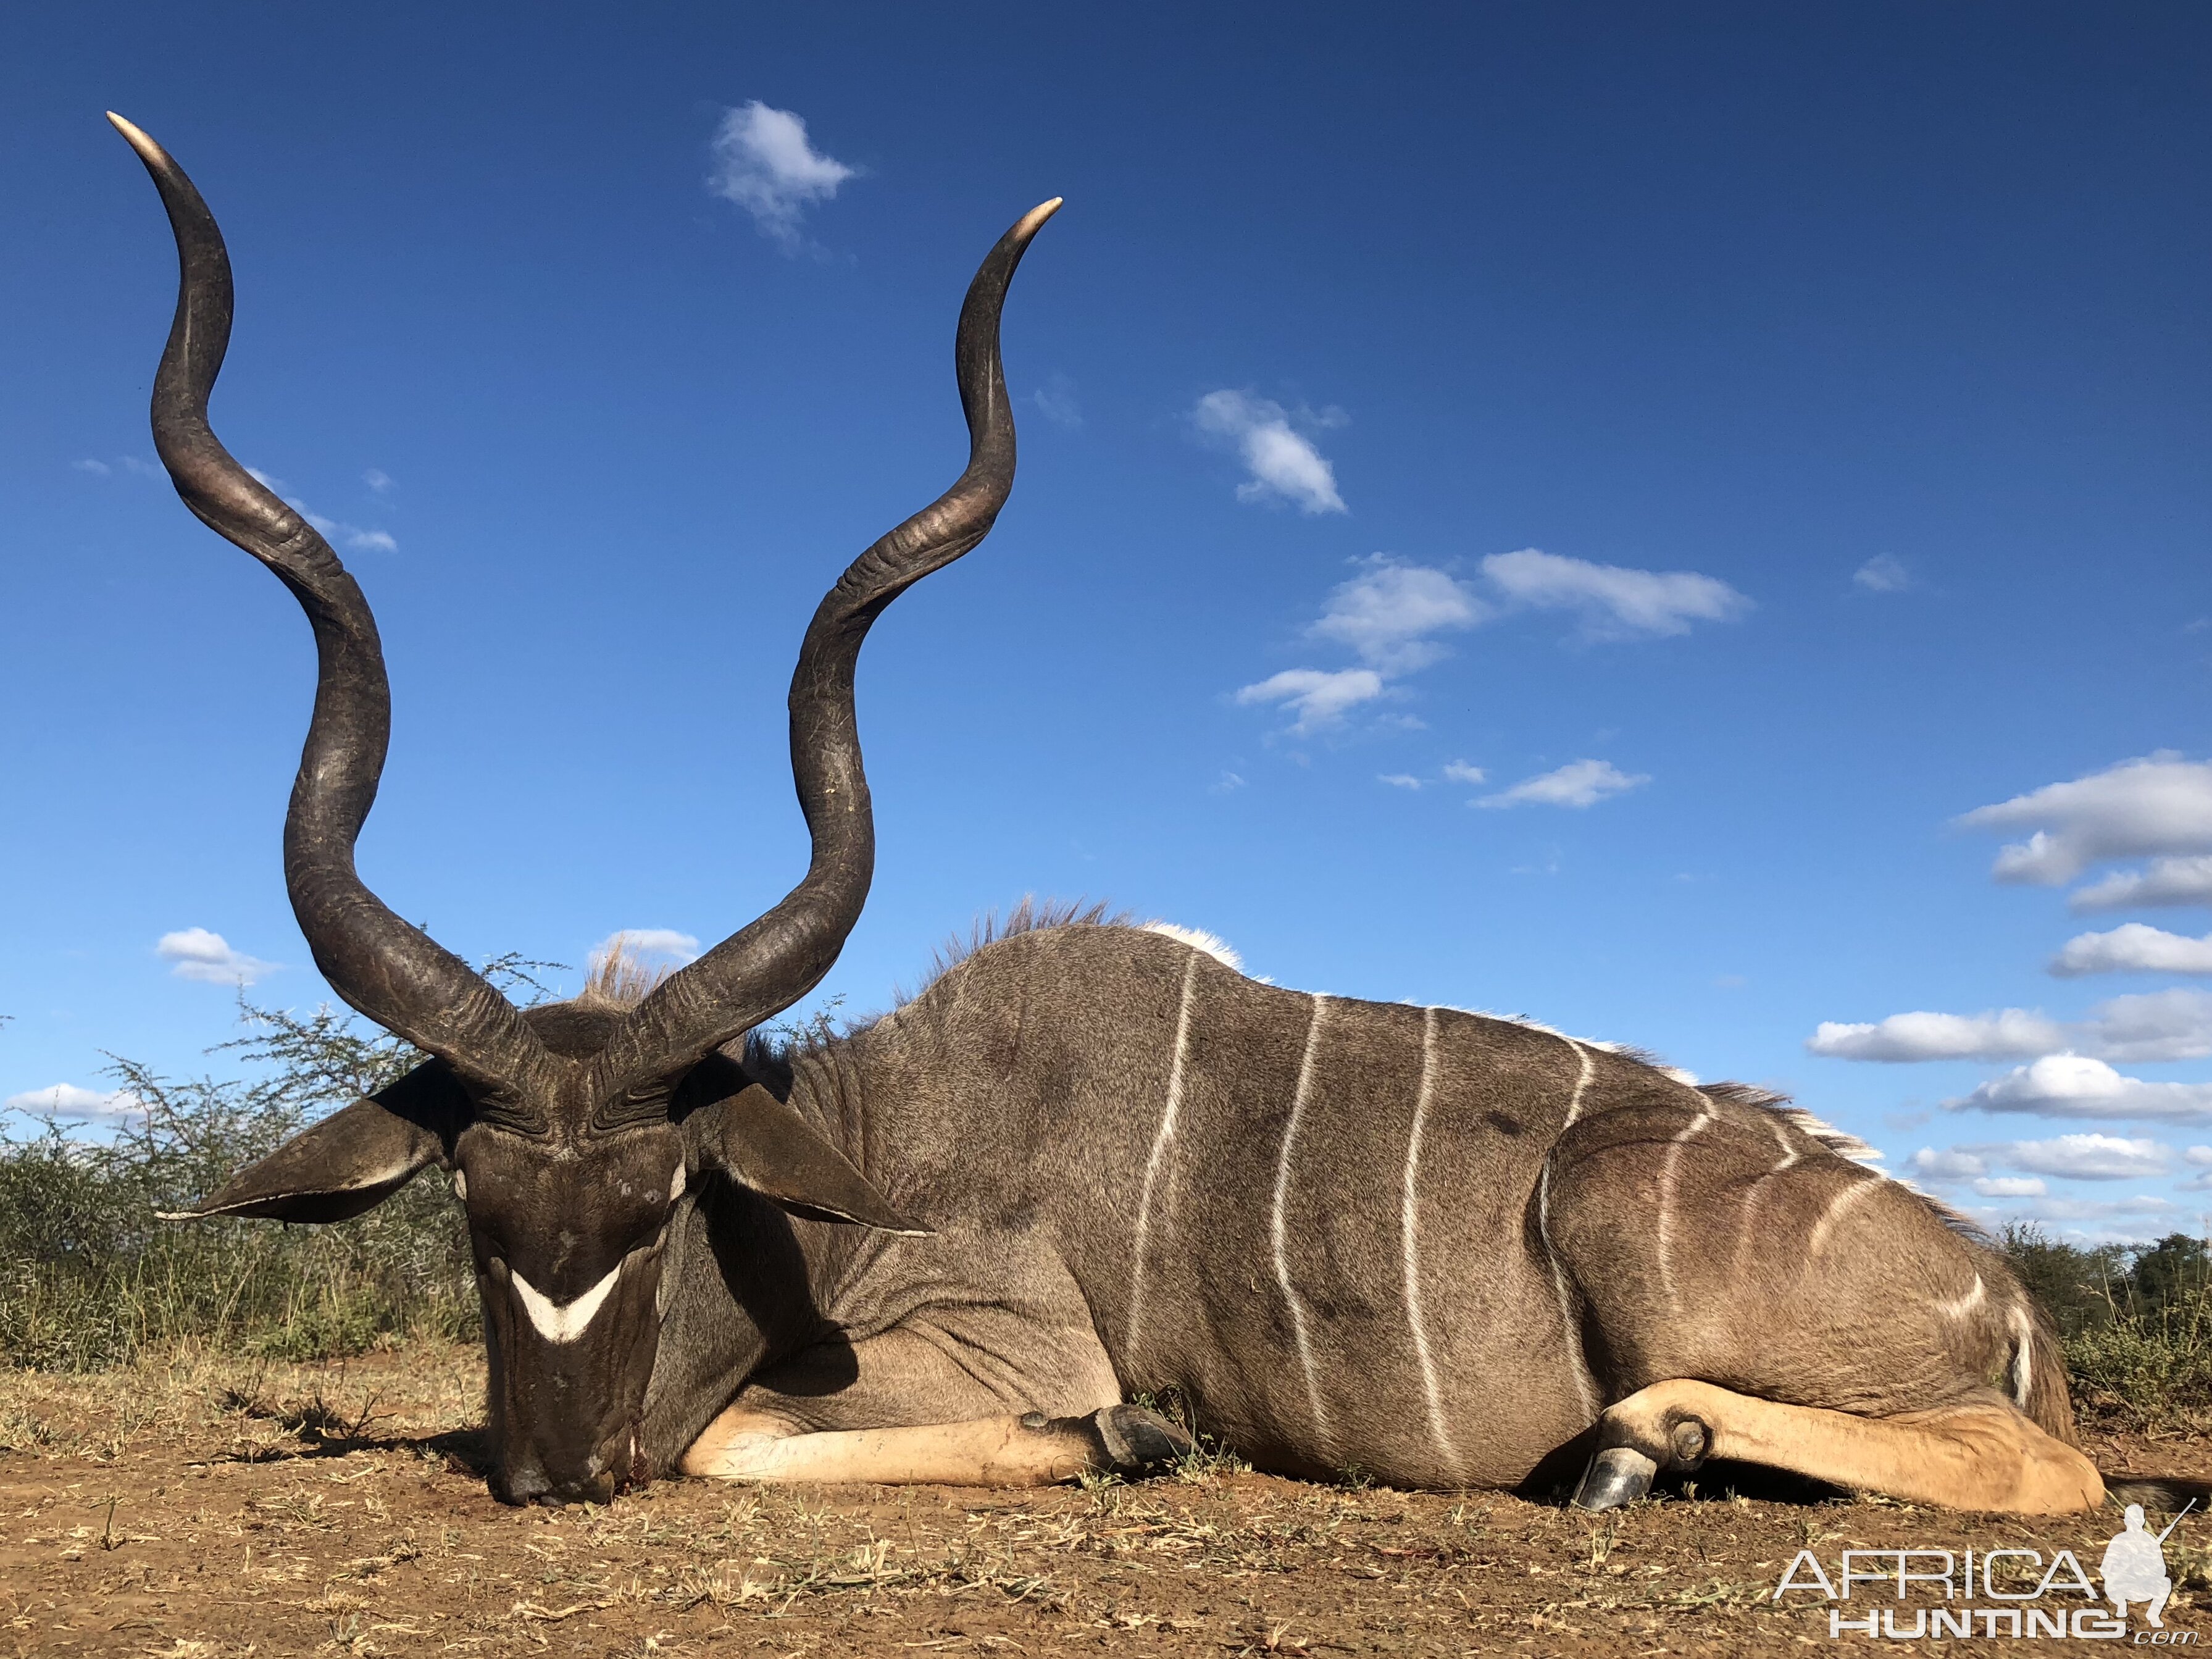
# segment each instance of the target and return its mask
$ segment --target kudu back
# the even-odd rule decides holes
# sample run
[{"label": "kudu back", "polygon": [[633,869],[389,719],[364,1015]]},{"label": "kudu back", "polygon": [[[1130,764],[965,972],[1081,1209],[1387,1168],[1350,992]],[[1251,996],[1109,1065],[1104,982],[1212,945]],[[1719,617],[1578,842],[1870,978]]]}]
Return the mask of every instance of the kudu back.
[{"label": "kudu back", "polygon": [[887,1016],[843,1036],[780,1049],[748,1036],[822,980],[860,914],[873,868],[872,822],[856,728],[853,672],[866,632],[898,592],[981,542],[1011,491],[1016,451],[997,338],[1006,285],[1056,198],[1023,216],[984,258],[961,308],[954,355],[971,457],[951,490],[864,551],[825,595],[803,639],[789,697],[792,769],[812,842],[806,875],[778,905],[659,984],[522,1011],[368,890],[352,855],[385,760],[390,705],[375,622],[323,537],[229,457],[206,418],[231,325],[231,272],[216,221],[178,164],[136,126],[111,116],[151,173],[175,232],[180,298],[152,398],[156,450],[190,510],[271,569],[307,611],[319,654],[316,700],[284,833],[285,881],[318,968],[346,1003],[432,1057],[394,1085],[319,1122],[188,1212],[328,1224],[361,1213],[434,1165],[465,1198],[487,1333],[492,1492],[505,1501],[599,1499],[659,1476],[1025,1483],[1170,1463],[1190,1442],[1130,1394],[1179,1394],[1194,1420],[1264,1468],[1441,1487],[1573,1486],[1577,1503],[1603,1508],[1642,1496],[1659,1473],[1727,1456],[1958,1507],[2047,1512],[2096,1504],[2106,1489],[2078,1449],[2057,1348],[2016,1277],[1971,1227],[1856,1160],[1844,1138],[1750,1090],[1693,1087],[1630,1054],[1516,1021],[1297,993],[1249,980],[1202,935],[1027,911]]}]

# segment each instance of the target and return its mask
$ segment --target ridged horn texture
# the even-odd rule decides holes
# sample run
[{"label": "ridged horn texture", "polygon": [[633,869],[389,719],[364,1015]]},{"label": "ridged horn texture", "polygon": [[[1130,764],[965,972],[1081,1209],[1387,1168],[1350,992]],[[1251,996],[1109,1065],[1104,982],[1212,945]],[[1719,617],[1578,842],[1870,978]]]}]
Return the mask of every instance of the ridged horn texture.
[{"label": "ridged horn texture", "polygon": [[[320,664],[314,709],[286,824],[284,869],[295,910],[320,971],[350,1006],[446,1061],[468,1086],[480,1116],[523,1133],[544,1133],[565,1070],[507,1001],[463,963],[390,911],[357,878],[353,845],[374,800],[389,738],[389,690],[374,617],[358,587],[321,535],[234,460],[211,432],[205,409],[228,345],[234,297],[227,252],[215,221],[191,180],[158,143],[127,120],[108,116],[152,174],[172,222],[181,262],[179,307],[155,381],[151,417],[157,451],[185,505],[204,522],[270,567],[297,597],[313,628]],[[998,329],[1007,286],[1032,236],[1061,204],[1057,198],[1025,214],[995,245],[969,288],[956,335],[956,371],[972,448],[967,466],[951,489],[856,558],[822,601],[805,636],[789,697],[792,766],[813,851],[805,877],[777,906],[658,986],[619,1025],[591,1063],[584,1090],[596,1128],[664,1115],[673,1085],[707,1054],[803,998],[833,965],[864,904],[874,864],[872,818],[857,732],[854,690],[858,653],[874,619],[908,586],[975,548],[988,532],[1012,489],[1016,434],[1002,375]]]},{"label": "ridged horn texture", "polygon": [[634,1010],[593,1061],[593,1093],[603,1125],[665,1111],[669,1083],[716,1048],[797,1002],[829,972],[861,911],[872,879],[875,850],[871,805],[857,732],[854,691],[857,658],[870,626],[901,592],[976,547],[988,532],[1012,491],[1017,439],[1002,374],[999,326],[1007,287],[1030,240],[1062,204],[1055,198],[1025,214],[999,241],[979,268],[964,300],[956,335],[955,368],[972,448],[965,471],[942,496],[875,543],[849,566],[818,606],[803,641],[789,696],[791,756],[798,797],[812,842],[806,877],[772,909],[660,984]]},{"label": "ridged horn texture", "polygon": [[177,313],[156,375],[150,416],[155,449],[186,507],[205,524],[264,563],[289,587],[309,617],[317,645],[319,671],[313,711],[288,812],[283,841],[285,877],[295,913],[320,972],[344,1001],[386,1028],[447,1061],[476,1096],[480,1114],[527,1133],[543,1131],[542,1084],[551,1063],[541,1043],[508,1002],[464,963],[394,915],[359,879],[353,844],[374,799],[389,738],[389,690],[374,619],[357,586],[322,536],[230,456],[210,428],[206,407],[228,345],[234,298],[229,260],[216,221],[189,178],[158,143],[125,119],[107,117],[144,162],[167,210],[178,247],[181,274]]}]

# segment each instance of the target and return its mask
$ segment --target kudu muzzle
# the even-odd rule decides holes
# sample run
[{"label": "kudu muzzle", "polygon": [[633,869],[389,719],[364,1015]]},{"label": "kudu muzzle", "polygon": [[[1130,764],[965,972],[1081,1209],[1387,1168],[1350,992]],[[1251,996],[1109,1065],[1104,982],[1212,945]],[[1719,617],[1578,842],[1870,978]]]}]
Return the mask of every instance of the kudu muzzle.
[{"label": "kudu muzzle", "polygon": [[590,1320],[571,1335],[546,1316],[545,1304],[496,1257],[479,1269],[489,1363],[490,1486],[495,1496],[507,1503],[607,1502],[619,1491],[649,1481],[654,1473],[644,1462],[640,1443],[645,1396],[657,1351],[661,1249],[658,1244],[626,1257],[605,1300],[592,1310]]},{"label": "kudu muzzle", "polygon": [[583,1142],[544,1145],[480,1127],[464,1133],[456,1152],[456,1187],[466,1203],[488,1348],[491,1484],[495,1495],[507,1502],[601,1501],[653,1477],[640,1452],[645,1397],[657,1351],[664,1257],[688,1182],[680,1137],[666,1126],[647,1125]]}]

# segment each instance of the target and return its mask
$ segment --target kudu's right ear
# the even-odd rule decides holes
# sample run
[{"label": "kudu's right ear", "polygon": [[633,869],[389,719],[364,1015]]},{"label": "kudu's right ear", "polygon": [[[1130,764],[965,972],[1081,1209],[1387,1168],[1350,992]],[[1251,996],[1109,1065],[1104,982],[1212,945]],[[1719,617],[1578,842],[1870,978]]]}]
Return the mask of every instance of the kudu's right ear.
[{"label": "kudu's right ear", "polygon": [[449,1167],[453,1139],[469,1119],[469,1099],[442,1061],[429,1060],[371,1097],[358,1100],[294,1138],[187,1211],[161,1213],[162,1218],[178,1220],[231,1215],[319,1224],[347,1219],[380,1204],[432,1163]]},{"label": "kudu's right ear", "polygon": [[683,1115],[680,1121],[687,1165],[695,1171],[714,1168],[792,1212],[814,1219],[852,1224],[909,1236],[922,1236],[931,1231],[901,1213],[867,1177],[793,1109],[718,1054],[696,1069],[681,1094],[720,1096]]}]

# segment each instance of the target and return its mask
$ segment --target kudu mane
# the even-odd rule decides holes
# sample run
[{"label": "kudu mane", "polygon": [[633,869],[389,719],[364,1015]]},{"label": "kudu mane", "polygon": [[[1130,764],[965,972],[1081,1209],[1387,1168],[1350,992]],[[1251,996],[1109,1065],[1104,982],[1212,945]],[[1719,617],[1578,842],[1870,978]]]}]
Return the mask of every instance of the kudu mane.
[{"label": "kudu mane", "polygon": [[[743,1064],[748,1075],[781,1097],[788,1094],[795,1062],[817,1049],[866,1030],[890,1012],[916,1001],[951,973],[994,944],[1029,933],[1077,927],[1141,927],[1190,941],[1200,936],[1218,948],[1212,936],[1159,922],[1137,923],[1132,912],[1114,910],[1104,902],[1041,900],[1026,894],[1007,910],[981,915],[964,936],[956,933],[936,950],[923,976],[911,989],[896,988],[891,1010],[860,1017],[833,1030],[826,1018],[801,1031],[771,1034],[758,1029],[745,1037]],[[1879,1165],[1879,1154],[1870,1144],[1795,1103],[1789,1095],[1739,1081],[1723,1080],[1692,1085],[1714,1102],[1768,1112],[1840,1158],[1863,1165],[1912,1194],[1951,1231],[1976,1244],[1990,1246],[1989,1231],[1976,1219]],[[1581,1038],[1590,1045],[1671,1077],[1687,1078],[1654,1052],[1632,1045]],[[1552,1029],[1530,1017],[1484,1015],[1547,1030]]]},{"label": "kudu mane", "polygon": [[676,970],[673,963],[649,959],[632,944],[627,935],[617,934],[604,950],[593,953],[589,963],[586,984],[574,1003],[624,1011],[638,1006]]}]

